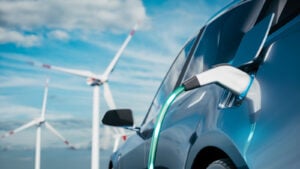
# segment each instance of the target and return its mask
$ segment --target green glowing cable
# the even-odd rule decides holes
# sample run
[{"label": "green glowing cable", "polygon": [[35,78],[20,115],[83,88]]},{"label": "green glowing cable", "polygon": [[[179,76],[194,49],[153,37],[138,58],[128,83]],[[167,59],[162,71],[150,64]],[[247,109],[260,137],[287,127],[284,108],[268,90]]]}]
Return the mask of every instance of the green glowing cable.
[{"label": "green glowing cable", "polygon": [[255,122],[251,124],[250,132],[249,133],[246,143],[244,147],[243,155],[245,160],[247,161],[246,154],[251,143],[253,138],[256,126],[256,122]]},{"label": "green glowing cable", "polygon": [[176,97],[182,93],[185,89],[183,86],[179,86],[178,88],[174,90],[168,98],[167,100],[160,111],[160,113],[158,116],[155,126],[151,142],[149,157],[148,162],[148,169],[154,169],[155,160],[156,160],[157,145],[159,140],[160,130],[166,114],[170,106],[176,98]]}]

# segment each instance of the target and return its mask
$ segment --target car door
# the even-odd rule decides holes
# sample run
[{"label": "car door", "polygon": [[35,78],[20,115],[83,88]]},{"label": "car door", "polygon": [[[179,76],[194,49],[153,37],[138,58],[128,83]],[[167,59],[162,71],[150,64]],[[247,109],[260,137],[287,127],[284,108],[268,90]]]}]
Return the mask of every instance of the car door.
[{"label": "car door", "polygon": [[[231,105],[221,110],[217,125],[233,142],[240,152],[247,164],[249,168],[263,168],[267,169],[286,168],[299,168],[300,162],[297,160],[300,154],[300,150],[298,144],[300,140],[298,132],[300,128],[299,122],[300,118],[300,112],[298,109],[300,93],[300,66],[299,68],[300,54],[299,42],[300,36],[300,20],[299,11],[297,16],[294,11],[284,11],[289,9],[292,1],[288,1],[283,13],[279,19],[278,23],[271,28],[272,32],[268,37],[264,46],[264,50],[261,54],[262,60],[255,76],[257,81],[255,91],[257,95],[256,101],[259,101],[260,111],[254,113],[250,108],[252,103],[246,100],[236,106]],[[297,9],[295,3],[293,9]],[[286,14],[291,13],[292,15]]]},{"label": "car door", "polygon": [[150,146],[151,138],[153,130],[156,117],[162,105],[166,101],[167,97],[173,90],[176,87],[178,79],[182,71],[186,70],[186,62],[188,62],[190,58],[190,51],[192,50],[197,37],[195,37],[187,42],[176,58],[164,79],[159,88],[155,96],[147,114],[143,122],[142,123],[140,131],[137,132],[137,134],[128,139],[124,145],[116,152],[113,158],[116,162],[114,168],[126,169],[131,168],[147,168],[148,157]]},{"label": "car door", "polygon": [[300,155],[300,149],[299,147],[300,137],[299,133],[300,129],[300,112],[298,108],[300,95],[300,69],[299,65],[300,61],[300,50],[299,46],[300,36],[300,15],[272,34],[269,39],[270,47],[269,51],[264,63],[257,74],[257,78],[260,84],[262,102],[261,111],[257,120],[253,138],[246,155],[252,168],[300,168],[300,163],[298,159]]}]

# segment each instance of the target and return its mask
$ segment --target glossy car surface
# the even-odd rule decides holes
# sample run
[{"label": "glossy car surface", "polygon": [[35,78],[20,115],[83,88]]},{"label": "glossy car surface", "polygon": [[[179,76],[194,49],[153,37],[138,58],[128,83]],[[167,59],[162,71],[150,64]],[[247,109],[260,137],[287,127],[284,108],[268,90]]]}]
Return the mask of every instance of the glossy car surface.
[{"label": "glossy car surface", "polygon": [[[232,5],[214,17],[202,28],[197,35],[188,41],[178,55],[164,79],[139,130],[132,136],[112,155],[109,168],[120,169],[146,169],[147,165],[152,133],[157,114],[170,93],[183,82],[192,76],[212,68],[218,64],[229,64],[255,76],[258,82],[252,92],[257,98],[253,104],[248,100],[240,99],[230,91],[216,84],[209,85],[190,91],[186,92],[176,99],[166,115],[158,145],[157,156],[155,164],[156,168],[183,169],[197,169],[206,168],[215,161],[225,159],[230,161],[234,164],[229,168],[277,169],[286,168],[300,168],[300,150],[299,146],[300,140],[300,112],[298,108],[300,95],[300,3],[296,0],[255,0],[253,1],[242,1]],[[259,23],[271,23],[270,29],[260,28]],[[260,35],[267,35],[263,42],[255,39]],[[261,44],[259,51],[256,56],[257,50],[253,51],[259,43]],[[253,107],[259,107],[256,112]]]}]

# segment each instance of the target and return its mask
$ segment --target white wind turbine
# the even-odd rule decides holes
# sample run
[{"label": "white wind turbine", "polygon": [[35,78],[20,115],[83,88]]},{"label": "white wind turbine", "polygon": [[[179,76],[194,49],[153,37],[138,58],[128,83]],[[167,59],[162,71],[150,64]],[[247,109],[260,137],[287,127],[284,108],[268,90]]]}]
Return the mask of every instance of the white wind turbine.
[{"label": "white wind turbine", "polygon": [[44,94],[42,108],[40,117],[33,120],[15,129],[8,132],[1,136],[1,140],[2,139],[6,137],[11,136],[15,134],[33,126],[37,126],[36,137],[35,157],[35,169],[40,169],[41,149],[41,126],[44,125],[48,129],[56,136],[64,142],[69,148],[74,149],[76,148],[70,144],[53,126],[46,121],[45,116],[47,100],[48,90],[48,84],[49,80],[47,78]]},{"label": "white wind turbine", "polygon": [[[113,59],[110,63],[106,69],[103,74],[96,74],[86,70],[79,70],[64,68],[36,62],[31,61],[27,63],[31,64],[31,65],[54,70],[74,75],[82,77],[87,78],[87,84],[93,87],[93,106],[92,127],[92,142],[91,165],[91,169],[99,169],[99,133],[100,117],[99,113],[100,107],[100,86],[103,85],[104,94],[104,98],[107,104],[110,109],[115,109],[116,107],[108,84],[108,80],[110,75],[117,63],[121,55],[126,47],[133,36],[138,26],[138,22],[133,28],[123,43],[121,47],[115,55]],[[118,130],[120,134],[125,132],[122,130]],[[114,132],[118,132],[116,128],[113,128]]]}]

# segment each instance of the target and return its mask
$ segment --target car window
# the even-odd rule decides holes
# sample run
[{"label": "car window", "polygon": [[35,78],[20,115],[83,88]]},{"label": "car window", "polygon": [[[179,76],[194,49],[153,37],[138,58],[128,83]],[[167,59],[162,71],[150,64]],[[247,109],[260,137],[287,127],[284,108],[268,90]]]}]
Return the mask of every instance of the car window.
[{"label": "car window", "polygon": [[176,86],[177,81],[179,76],[183,70],[184,65],[187,60],[189,56],[189,54],[195,41],[196,37],[188,41],[175,60],[172,65],[164,79],[160,86],[160,87],[152,103],[147,115],[146,116],[143,122],[144,126],[143,124],[142,130],[149,130],[153,128],[154,124],[155,118],[163,104],[166,100],[169,94],[173,91]]},{"label": "car window", "polygon": [[[239,8],[235,8],[221,16],[216,19],[208,25],[206,27],[192,57],[189,65],[182,81],[184,81],[190,78],[194,75],[203,72],[203,71],[211,68],[215,65],[224,63],[228,63],[230,64],[233,60],[236,52],[245,33],[249,31],[253,26],[258,16],[257,11],[252,7],[255,6],[254,2],[246,2]],[[250,15],[253,17],[249,17]],[[248,18],[250,19],[244,19]]]},{"label": "car window", "polygon": [[260,12],[259,21],[261,20],[271,13],[274,13],[275,15],[272,27],[270,32],[272,33],[279,29],[284,25],[290,21],[290,20],[299,15],[300,11],[300,5],[299,0],[278,1],[269,0],[265,2],[265,4],[261,13]]}]

